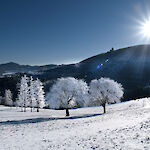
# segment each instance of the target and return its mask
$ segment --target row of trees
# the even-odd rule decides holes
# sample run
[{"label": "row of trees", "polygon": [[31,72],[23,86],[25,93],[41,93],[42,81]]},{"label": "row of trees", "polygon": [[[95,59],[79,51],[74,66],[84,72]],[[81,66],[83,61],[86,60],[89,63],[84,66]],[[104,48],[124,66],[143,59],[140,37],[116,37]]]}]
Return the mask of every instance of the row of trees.
[{"label": "row of trees", "polygon": [[[49,91],[46,97],[46,101],[50,108],[57,109],[66,109],[66,116],[69,116],[69,109],[74,107],[93,106],[97,106],[101,105],[104,109],[104,113],[106,113],[106,104],[115,103],[119,102],[123,95],[123,88],[121,84],[115,81],[108,78],[103,78],[92,80],[88,87],[87,83],[85,81],[76,79],[72,77],[67,77],[69,78],[59,78]],[[18,97],[18,99],[15,103],[16,106],[20,106],[23,111],[23,107],[25,113],[27,107],[31,107],[31,113],[33,108],[37,108],[37,112],[39,112],[39,108],[43,108],[45,105],[45,100],[43,86],[42,82],[39,79],[33,80],[32,75],[29,79],[25,74],[21,79]],[[6,89],[5,94],[5,105],[12,106],[13,106],[12,95],[11,91]]]},{"label": "row of trees", "polygon": [[115,81],[108,78],[103,78],[92,80],[89,86],[88,86],[86,82],[82,80],[78,80],[74,78],[70,77],[66,78],[59,78],[56,82],[52,87],[46,97],[46,100],[49,105],[50,108],[57,109],[66,109],[66,116],[69,116],[69,109],[75,107],[92,106],[96,106],[100,105],[103,107],[104,111],[105,114],[106,112],[106,104],[119,102],[123,95],[123,88],[121,84]]},{"label": "row of trees", "polygon": [[24,112],[26,112],[26,108],[29,107],[31,108],[31,113],[32,111],[32,110],[35,106],[37,108],[37,112],[39,112],[39,108],[43,108],[45,105],[45,100],[43,86],[42,82],[39,79],[33,80],[32,75],[30,78],[25,75],[21,78],[19,93],[18,96],[18,100],[16,101],[16,105],[22,107],[20,108],[24,108]]}]

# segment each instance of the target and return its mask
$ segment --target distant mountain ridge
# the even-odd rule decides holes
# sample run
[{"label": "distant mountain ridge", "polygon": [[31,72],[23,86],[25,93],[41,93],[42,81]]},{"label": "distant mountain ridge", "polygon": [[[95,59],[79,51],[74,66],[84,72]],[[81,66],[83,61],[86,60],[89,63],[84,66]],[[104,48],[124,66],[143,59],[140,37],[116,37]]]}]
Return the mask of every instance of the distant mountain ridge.
[{"label": "distant mountain ridge", "polygon": [[0,64],[0,75],[1,75],[9,73],[39,73],[37,72],[48,70],[52,68],[58,66],[53,64],[50,65],[38,66],[22,65],[12,62],[8,62],[10,63]]}]

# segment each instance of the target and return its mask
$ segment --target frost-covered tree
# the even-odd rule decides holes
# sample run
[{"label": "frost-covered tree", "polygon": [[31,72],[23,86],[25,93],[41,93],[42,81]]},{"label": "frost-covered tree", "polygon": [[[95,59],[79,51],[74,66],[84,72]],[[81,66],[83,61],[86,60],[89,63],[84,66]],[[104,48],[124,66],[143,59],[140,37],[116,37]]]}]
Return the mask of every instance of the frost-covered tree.
[{"label": "frost-covered tree", "polygon": [[89,92],[91,97],[92,103],[93,104],[101,105],[103,107],[104,111],[105,114],[106,112],[106,103],[112,103],[116,102],[114,103],[120,102],[120,100],[123,95],[123,89],[121,84],[116,82],[117,81],[112,80],[108,78],[101,78],[98,80],[96,79],[91,81],[90,86]]},{"label": "frost-covered tree", "polygon": [[21,107],[21,111],[23,112],[24,101],[22,101],[20,97],[21,97],[20,94],[19,94],[17,99],[16,99],[15,103],[14,103],[16,107]]},{"label": "frost-covered tree", "polygon": [[29,106],[31,107],[31,111],[32,113],[32,109],[36,104],[36,92],[35,94],[36,90],[35,92],[36,89],[35,82],[32,77],[31,75],[30,80],[29,93]]},{"label": "frost-covered tree", "polygon": [[26,112],[26,108],[29,104],[29,91],[28,82],[29,80],[27,76],[25,74],[21,79],[20,87],[19,91],[18,100],[17,104],[22,107],[24,107],[24,112]]},{"label": "frost-covered tree", "polygon": [[9,89],[7,90],[5,90],[5,105],[9,106],[13,106],[12,93]]},{"label": "frost-covered tree", "polygon": [[42,82],[38,79],[35,81],[34,82],[35,99],[35,103],[34,106],[37,107],[37,112],[39,112],[39,108],[43,108],[45,105],[45,99],[44,94],[45,94],[43,89],[44,87]]},{"label": "frost-covered tree", "polygon": [[57,109],[66,109],[66,116],[69,116],[69,109],[74,107],[76,106],[80,106],[84,105],[84,97],[88,92],[88,88],[87,84],[83,81],[82,80],[78,80],[72,77],[67,77],[69,78],[61,78],[57,79],[56,83],[53,85],[50,91],[47,95],[46,97],[47,103],[48,103],[50,108]]},{"label": "frost-covered tree", "polygon": [[76,103],[78,107],[82,107],[85,106],[89,98],[89,93],[88,95],[89,88],[86,82],[82,80],[78,80],[76,79],[78,83],[76,88],[76,92],[75,96],[76,100]]}]

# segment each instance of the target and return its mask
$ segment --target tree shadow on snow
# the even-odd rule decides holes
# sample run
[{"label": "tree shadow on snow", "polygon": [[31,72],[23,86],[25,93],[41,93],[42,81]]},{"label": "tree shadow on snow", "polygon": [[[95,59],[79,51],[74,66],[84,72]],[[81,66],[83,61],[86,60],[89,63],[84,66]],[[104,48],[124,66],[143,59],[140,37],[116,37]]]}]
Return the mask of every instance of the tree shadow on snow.
[{"label": "tree shadow on snow", "polygon": [[77,119],[86,118],[99,116],[103,114],[86,114],[88,115],[77,116],[63,117],[58,117],[44,118],[35,118],[29,119],[19,120],[5,121],[0,122],[0,125],[12,125],[15,124],[13,125],[18,124],[25,124],[34,123],[43,122],[55,120],[62,120]]}]

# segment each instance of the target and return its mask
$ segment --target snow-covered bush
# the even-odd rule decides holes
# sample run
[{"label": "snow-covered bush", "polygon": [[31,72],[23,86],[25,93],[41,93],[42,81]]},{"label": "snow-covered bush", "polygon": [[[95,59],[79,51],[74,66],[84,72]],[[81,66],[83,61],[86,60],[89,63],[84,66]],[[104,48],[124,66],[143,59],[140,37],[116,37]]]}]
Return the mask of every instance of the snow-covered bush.
[{"label": "snow-covered bush", "polygon": [[96,79],[91,81],[90,86],[89,92],[91,99],[91,105],[101,105],[104,109],[104,113],[106,112],[105,105],[106,107],[106,103],[112,103],[116,102],[114,103],[120,102],[120,100],[123,95],[123,89],[121,84],[116,82],[115,81],[108,78],[101,78],[98,80]]},{"label": "snow-covered bush", "polygon": [[5,105],[9,106],[13,106],[12,94],[10,90],[8,89],[9,90],[5,90]]},{"label": "snow-covered bush", "polygon": [[139,100],[143,100],[143,107],[148,108],[150,108],[150,98],[143,98]]},{"label": "snow-covered bush", "polygon": [[84,101],[84,96],[87,95],[88,91],[88,87],[86,83],[82,80],[78,80],[72,77],[67,77],[69,78],[61,78],[57,79],[56,83],[53,85],[49,93],[48,93],[46,97],[47,103],[48,103],[50,108],[59,109],[66,109],[66,116],[69,116],[69,109],[74,107],[77,106],[83,106],[85,102]]}]

